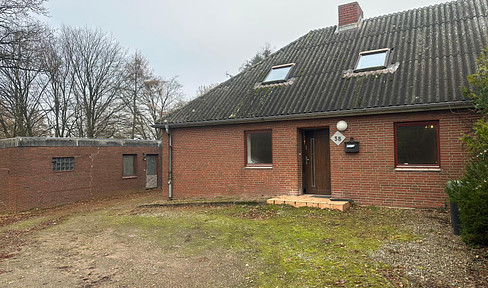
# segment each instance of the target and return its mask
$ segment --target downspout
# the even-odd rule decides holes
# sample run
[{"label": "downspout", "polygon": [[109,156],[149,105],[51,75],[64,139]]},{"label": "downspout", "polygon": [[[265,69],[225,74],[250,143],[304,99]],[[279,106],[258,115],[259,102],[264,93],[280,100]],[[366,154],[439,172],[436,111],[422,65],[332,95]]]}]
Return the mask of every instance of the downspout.
[{"label": "downspout", "polygon": [[172,136],[169,130],[169,126],[166,122],[165,127],[165,129],[169,139],[168,142],[169,140],[168,159],[168,196],[169,200],[172,200],[173,196],[172,185]]}]

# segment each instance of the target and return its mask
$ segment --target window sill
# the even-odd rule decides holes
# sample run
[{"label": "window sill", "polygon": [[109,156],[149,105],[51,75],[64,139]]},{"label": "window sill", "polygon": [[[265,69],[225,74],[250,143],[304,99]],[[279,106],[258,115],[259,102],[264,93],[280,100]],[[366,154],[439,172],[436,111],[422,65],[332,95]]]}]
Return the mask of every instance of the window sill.
[{"label": "window sill", "polygon": [[404,171],[409,172],[440,172],[443,170],[439,167],[433,166],[432,167],[426,166],[414,166],[412,167],[397,167],[393,170],[395,171],[402,172]]},{"label": "window sill", "polygon": [[123,176],[122,179],[134,179],[138,177],[139,176],[133,175],[135,176]]},{"label": "window sill", "polygon": [[273,169],[273,166],[271,165],[254,165],[256,166],[252,165],[254,166],[245,166],[245,169]]}]

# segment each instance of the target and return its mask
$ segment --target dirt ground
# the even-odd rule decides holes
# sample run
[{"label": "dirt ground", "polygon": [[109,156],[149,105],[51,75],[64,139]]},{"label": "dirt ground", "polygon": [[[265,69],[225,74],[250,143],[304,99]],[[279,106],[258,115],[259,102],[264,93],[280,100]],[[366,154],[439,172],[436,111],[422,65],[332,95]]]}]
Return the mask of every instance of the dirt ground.
[{"label": "dirt ground", "polygon": [[[25,213],[0,215],[0,287],[221,287],[254,286],[246,278],[250,269],[259,269],[259,261],[251,265],[245,262],[238,253],[215,249],[194,256],[179,252],[178,247],[162,247],[154,242],[146,241],[136,233],[121,234],[100,220],[117,221],[117,217],[129,213],[145,213],[148,209],[136,209],[142,205],[161,202],[158,190],[124,197],[74,204],[56,208],[30,211]],[[412,287],[488,287],[487,277],[488,257],[486,250],[468,250],[457,236],[450,236],[446,213],[430,213],[428,217],[413,217],[405,223],[423,237],[419,240],[401,243],[395,242],[385,245],[372,256],[377,261],[387,263],[395,268],[384,273],[393,285],[403,287],[401,279],[408,278]],[[442,279],[454,279],[458,279],[448,283]]]},{"label": "dirt ground", "polygon": [[[105,200],[88,202],[51,209],[28,212],[16,215],[4,215],[0,217],[0,227],[5,227],[0,233],[0,287],[225,287],[232,287],[235,281],[243,278],[240,261],[233,255],[218,255],[212,254],[195,257],[190,257],[160,250],[149,242],[143,241],[136,235],[131,235],[122,241],[112,230],[97,226],[97,217],[110,217],[129,211],[141,204],[151,203],[162,198],[157,192],[152,192]],[[96,217],[84,217],[89,213]],[[55,227],[62,224],[62,230]],[[15,222],[22,223],[16,227]],[[82,218],[91,218],[86,221]]]}]

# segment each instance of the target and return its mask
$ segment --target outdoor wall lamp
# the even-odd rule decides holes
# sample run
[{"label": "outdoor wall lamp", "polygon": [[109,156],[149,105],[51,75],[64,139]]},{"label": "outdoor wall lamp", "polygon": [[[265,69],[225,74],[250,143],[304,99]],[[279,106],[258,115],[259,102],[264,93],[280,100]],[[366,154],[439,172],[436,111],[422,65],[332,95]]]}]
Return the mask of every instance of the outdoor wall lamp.
[{"label": "outdoor wall lamp", "polygon": [[337,130],[341,132],[346,130],[348,126],[347,122],[343,120],[342,120],[338,122],[337,121],[337,126],[336,124]]}]

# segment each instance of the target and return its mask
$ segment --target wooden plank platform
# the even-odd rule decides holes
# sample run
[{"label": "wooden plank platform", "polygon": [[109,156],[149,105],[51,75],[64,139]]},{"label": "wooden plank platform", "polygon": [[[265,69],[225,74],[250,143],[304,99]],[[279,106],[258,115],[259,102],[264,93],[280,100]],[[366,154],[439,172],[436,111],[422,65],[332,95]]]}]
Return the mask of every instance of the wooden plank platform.
[{"label": "wooden plank platform", "polygon": [[322,209],[338,210],[343,212],[347,211],[351,207],[351,203],[348,201],[332,201],[328,198],[319,197],[312,195],[301,195],[299,196],[278,196],[267,200],[267,204],[273,204],[278,205],[283,204],[290,205],[296,207],[314,207]]}]

